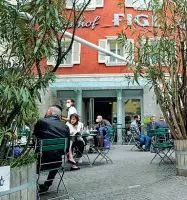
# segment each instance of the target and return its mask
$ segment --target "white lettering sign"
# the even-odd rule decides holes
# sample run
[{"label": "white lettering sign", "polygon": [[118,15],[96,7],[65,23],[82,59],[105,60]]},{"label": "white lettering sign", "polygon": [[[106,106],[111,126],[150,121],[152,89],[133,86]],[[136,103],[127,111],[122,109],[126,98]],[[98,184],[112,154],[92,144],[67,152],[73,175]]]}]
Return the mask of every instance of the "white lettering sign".
[{"label": "white lettering sign", "polygon": [[[131,26],[133,22],[137,25],[141,27],[149,27],[150,25],[149,20],[148,20],[150,16],[142,14],[140,14],[136,15],[133,19],[132,14],[127,14],[127,25],[130,26]],[[114,26],[119,26],[121,21],[123,20],[119,17],[125,17],[124,14],[114,14],[114,21],[113,19]],[[152,16],[152,24],[155,28],[157,26],[155,21],[156,21],[154,16]]]}]

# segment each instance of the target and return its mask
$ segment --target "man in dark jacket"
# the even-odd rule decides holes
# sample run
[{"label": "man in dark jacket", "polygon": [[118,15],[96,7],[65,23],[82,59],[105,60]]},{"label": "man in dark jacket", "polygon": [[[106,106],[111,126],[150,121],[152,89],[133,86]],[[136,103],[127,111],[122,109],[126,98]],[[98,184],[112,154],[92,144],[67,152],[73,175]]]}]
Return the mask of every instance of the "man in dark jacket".
[{"label": "man in dark jacket", "polygon": [[[45,116],[45,118],[39,119],[35,126],[34,133],[34,134],[37,139],[37,140],[46,139],[67,138],[68,138],[67,152],[69,148],[70,134],[69,128],[60,120],[62,110],[60,106],[54,105],[49,108]],[[55,151],[51,151],[43,152],[42,157],[42,163],[48,163],[52,162],[62,161],[62,156],[65,152],[61,150],[57,150]],[[49,172],[47,180],[51,180],[49,181],[44,182],[46,183],[40,185],[40,191],[38,192],[46,192],[48,189],[52,184],[52,182],[56,175],[58,171],[54,170]],[[59,167],[61,164],[61,162],[57,162],[59,163],[47,164],[49,165],[43,165],[42,170],[45,170]]]},{"label": "man in dark jacket", "polygon": [[154,130],[158,128],[158,125],[156,121],[154,116],[151,117],[151,122],[147,124],[147,130],[148,134],[149,132]]}]

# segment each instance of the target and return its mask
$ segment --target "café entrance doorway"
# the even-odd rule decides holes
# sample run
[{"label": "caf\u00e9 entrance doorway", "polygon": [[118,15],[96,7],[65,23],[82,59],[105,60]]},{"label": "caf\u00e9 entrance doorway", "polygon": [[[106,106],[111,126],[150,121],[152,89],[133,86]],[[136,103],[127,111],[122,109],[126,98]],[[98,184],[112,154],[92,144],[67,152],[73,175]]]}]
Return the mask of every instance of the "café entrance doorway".
[{"label": "caf\u00e9 entrance doorway", "polygon": [[98,115],[100,115],[105,119],[106,119],[112,124],[115,119],[116,113],[113,113],[113,110],[117,110],[113,107],[116,107],[117,99],[115,98],[87,98],[89,99],[84,99],[85,104],[85,108],[87,111],[85,116],[85,120],[88,127],[89,126],[90,128],[94,126],[95,122],[96,119]]}]

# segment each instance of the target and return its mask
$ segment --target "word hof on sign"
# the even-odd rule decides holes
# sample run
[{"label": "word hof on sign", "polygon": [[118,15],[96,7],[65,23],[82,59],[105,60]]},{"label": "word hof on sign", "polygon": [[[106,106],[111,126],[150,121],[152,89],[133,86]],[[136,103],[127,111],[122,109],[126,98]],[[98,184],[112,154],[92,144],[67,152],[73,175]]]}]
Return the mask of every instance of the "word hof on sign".
[{"label": "word hof on sign", "polygon": [[[99,24],[98,21],[100,20],[100,16],[97,16],[93,21],[89,21],[85,22],[86,17],[84,15],[79,21],[77,25],[78,28],[87,28],[92,27],[92,29],[93,31],[98,24]],[[68,25],[68,28],[72,28],[74,25],[71,21]]]}]

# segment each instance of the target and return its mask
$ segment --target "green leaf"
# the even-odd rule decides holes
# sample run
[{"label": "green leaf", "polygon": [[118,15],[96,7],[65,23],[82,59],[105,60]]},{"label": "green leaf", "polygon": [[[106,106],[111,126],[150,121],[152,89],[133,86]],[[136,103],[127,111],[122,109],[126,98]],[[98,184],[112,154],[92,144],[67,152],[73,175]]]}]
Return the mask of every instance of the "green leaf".
[{"label": "green leaf", "polygon": [[4,136],[8,136],[10,139],[12,137],[12,133],[10,132],[8,132],[4,134]]},{"label": "green leaf", "polygon": [[36,41],[36,45],[38,48],[42,39],[41,38]]},{"label": "green leaf", "polygon": [[4,133],[3,135],[0,135],[0,146],[2,142],[4,137]]},{"label": "green leaf", "polygon": [[34,54],[36,54],[38,50],[38,46],[35,46],[34,50]]},{"label": "green leaf", "polygon": [[9,90],[9,86],[7,86],[4,91],[4,97],[7,98]]},{"label": "green leaf", "polygon": [[137,71],[134,75],[135,82],[139,85],[140,85],[138,79],[138,74]]}]

